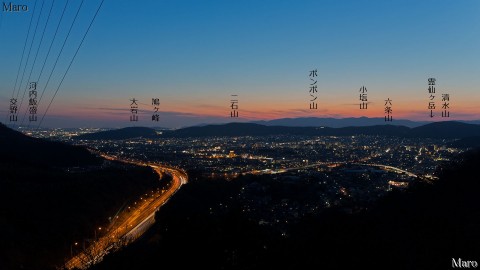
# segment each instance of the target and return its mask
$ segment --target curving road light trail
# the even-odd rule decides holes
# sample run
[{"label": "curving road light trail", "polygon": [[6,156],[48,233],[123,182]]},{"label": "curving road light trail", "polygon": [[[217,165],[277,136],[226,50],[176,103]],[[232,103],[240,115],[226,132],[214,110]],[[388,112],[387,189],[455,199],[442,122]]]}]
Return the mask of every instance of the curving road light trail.
[{"label": "curving road light trail", "polygon": [[151,197],[144,199],[135,210],[129,213],[129,216],[117,224],[113,224],[106,233],[92,243],[82,252],[71,258],[65,265],[65,269],[85,269],[101,261],[105,255],[122,247],[140,237],[154,222],[155,213],[163,205],[179,190],[182,185],[187,183],[188,179],[186,172],[181,169],[169,166],[159,164],[130,160],[121,159],[114,156],[98,153],[96,153],[106,159],[141,166],[149,166],[160,176],[165,173],[172,176],[172,182],[168,189],[163,192],[153,193]]}]

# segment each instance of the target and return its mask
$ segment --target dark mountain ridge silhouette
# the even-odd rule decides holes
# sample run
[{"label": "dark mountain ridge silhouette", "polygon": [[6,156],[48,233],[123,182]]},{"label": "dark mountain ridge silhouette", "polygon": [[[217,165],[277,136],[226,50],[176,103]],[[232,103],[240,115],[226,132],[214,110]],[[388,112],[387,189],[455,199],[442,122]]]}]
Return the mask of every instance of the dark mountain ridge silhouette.
[{"label": "dark mountain ridge silhouette", "polygon": [[115,130],[105,131],[77,136],[76,139],[93,140],[129,139],[141,137],[146,138],[173,137],[179,138],[192,137],[215,137],[260,136],[291,135],[312,136],[344,136],[367,135],[390,136],[421,138],[432,138],[447,139],[462,138],[474,136],[480,136],[480,125],[451,121],[426,124],[422,126],[411,128],[405,126],[395,125],[354,126],[338,128],[324,127],[303,127],[281,126],[270,126],[252,123],[238,123],[216,124],[201,126],[188,127],[175,130],[165,131],[159,136],[154,129],[142,127],[132,127]]},{"label": "dark mountain ridge silhouette", "polygon": [[426,138],[424,137],[435,138],[463,138],[471,136],[480,136],[480,125],[473,124],[469,124],[453,121],[448,121],[446,122],[437,122],[425,125],[419,127],[413,128],[409,134],[410,137],[419,137]]},{"label": "dark mountain ridge silhouette", "polygon": [[480,147],[480,136],[469,136],[455,141],[449,144],[450,147],[461,148],[469,148]]},{"label": "dark mountain ridge silhouette", "polygon": [[237,136],[261,136],[284,135],[324,136],[343,136],[366,135],[393,136],[423,138],[463,138],[471,136],[480,136],[480,125],[462,123],[460,122],[449,121],[447,122],[439,122],[427,124],[419,127],[411,128],[403,126],[391,125],[385,125],[354,127],[335,128],[323,127],[297,127],[275,126],[268,126],[251,123],[233,123],[218,125],[212,125],[183,128],[173,131],[167,132],[162,136],[171,137],[197,137],[220,136],[234,137]]},{"label": "dark mountain ridge silhouette", "polygon": [[[347,118],[332,118],[310,117],[301,117],[297,118],[283,118],[271,120],[266,120],[250,122],[253,123],[260,124],[268,126],[281,126],[304,127],[316,127],[321,126],[335,128],[349,127],[360,126],[371,126],[382,125],[385,123],[384,118],[375,118],[363,117],[353,118],[355,117]],[[420,122],[403,119],[395,119],[395,125],[405,126],[411,128],[416,127],[430,123],[428,122]]]},{"label": "dark mountain ridge silhouette", "polygon": [[0,156],[0,162],[26,162],[31,164],[55,166],[70,166],[95,165],[99,163],[100,159],[91,154],[89,151],[82,147],[69,145],[69,144],[30,137],[12,129],[0,123],[0,146],[1,152],[6,153]]},{"label": "dark mountain ridge silhouette", "polygon": [[104,160],[92,154],[83,147],[31,137],[0,124],[0,214],[0,231],[5,232],[0,243],[0,269],[58,269],[71,254],[73,241],[80,242],[84,239],[90,239],[96,227],[109,225],[108,217],[116,215],[126,202],[133,201],[149,190],[161,188],[170,181],[158,181],[158,176],[150,167],[142,167]]},{"label": "dark mountain ridge silhouette", "polygon": [[198,127],[192,127],[184,128],[169,132],[166,132],[164,136],[171,137],[197,137],[220,136],[261,136],[284,135],[293,135],[316,136],[322,135],[329,136],[346,136],[362,134],[371,135],[389,135],[406,134],[409,128],[401,126],[386,125],[369,127],[350,127],[340,128],[318,127],[297,127],[275,126],[268,126],[251,123],[227,123],[229,124],[215,125],[210,125]]}]

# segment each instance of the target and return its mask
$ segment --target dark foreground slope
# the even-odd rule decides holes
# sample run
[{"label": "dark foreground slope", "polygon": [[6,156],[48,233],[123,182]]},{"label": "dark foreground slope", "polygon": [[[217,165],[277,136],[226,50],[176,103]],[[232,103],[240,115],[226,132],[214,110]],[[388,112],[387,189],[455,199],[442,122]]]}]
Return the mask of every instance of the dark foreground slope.
[{"label": "dark foreground slope", "polygon": [[91,155],[87,150],[61,143],[35,139],[9,129],[0,125],[0,234],[0,269],[52,269],[63,264],[70,252],[71,246],[75,241],[82,245],[84,239],[94,239],[94,229],[108,225],[108,219],[129,200],[138,197],[148,189],[159,184],[158,176],[149,169],[108,162]]},{"label": "dark foreground slope", "polygon": [[97,165],[101,164],[101,160],[90,153],[89,151],[82,147],[68,145],[64,143],[51,141],[30,137],[11,129],[0,123],[0,162],[27,162],[39,165],[52,166],[78,166]]},{"label": "dark foreground slope", "polygon": [[[452,258],[480,261],[480,197],[478,193],[480,185],[477,175],[480,162],[480,150],[475,150],[458,157],[457,161],[444,166],[440,171],[441,179],[432,185],[422,183],[412,186],[405,192],[395,192],[378,201],[376,205],[367,211],[356,214],[349,214],[333,209],[309,216],[291,224],[275,224],[265,225],[251,217],[238,199],[243,187],[253,180],[245,179],[230,181],[197,180],[183,187],[177,194],[157,215],[157,223],[145,238],[120,252],[109,256],[96,269],[156,269],[162,267],[184,269],[190,267],[201,269],[403,269],[451,269]],[[273,189],[270,194],[260,193],[255,199],[259,202],[267,202],[281,195]],[[300,189],[290,185],[290,196],[298,196],[300,201],[303,194],[296,194]],[[271,209],[265,208],[265,215]],[[191,174],[190,179],[196,179]]]}]

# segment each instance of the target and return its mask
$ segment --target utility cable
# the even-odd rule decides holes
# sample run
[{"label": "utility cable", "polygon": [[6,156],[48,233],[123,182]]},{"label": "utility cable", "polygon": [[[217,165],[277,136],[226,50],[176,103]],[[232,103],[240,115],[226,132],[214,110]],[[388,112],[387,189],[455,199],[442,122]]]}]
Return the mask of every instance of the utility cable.
[{"label": "utility cable", "polygon": [[[96,11],[96,12],[89,25],[77,49],[74,55],[69,64],[69,65],[62,78],[59,85],[56,90],[47,108],[42,117],[37,129],[40,127],[43,121],[45,116],[47,113],[59,90],[75,59],[80,49],[83,44],[85,39],[91,28],[104,2],[104,0],[102,0],[99,6]],[[83,0],[82,0],[82,4],[83,2]]]}]

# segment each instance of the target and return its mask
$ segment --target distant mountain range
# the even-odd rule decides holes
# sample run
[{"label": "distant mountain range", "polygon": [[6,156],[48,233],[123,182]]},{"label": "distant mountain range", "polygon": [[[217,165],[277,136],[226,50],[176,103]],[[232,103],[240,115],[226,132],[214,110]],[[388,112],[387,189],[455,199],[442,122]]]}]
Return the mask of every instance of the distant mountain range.
[{"label": "distant mountain range", "polygon": [[250,123],[232,123],[220,125],[211,125],[200,127],[193,127],[185,128],[165,133],[165,136],[178,137],[196,137],[219,136],[257,136],[280,135],[294,135],[317,136],[339,136],[368,135],[394,136],[407,137],[430,138],[463,138],[473,136],[480,136],[480,125],[462,123],[461,122],[436,122],[413,128],[403,126],[387,125],[352,127],[333,128],[327,127],[297,127],[275,126],[268,126]]},{"label": "distant mountain range", "polygon": [[190,127],[169,131],[164,131],[162,135],[157,135],[156,131],[150,128],[138,127],[134,127],[82,135],[77,137],[77,139],[128,139],[141,137],[145,138],[164,137],[198,137],[221,136],[233,137],[238,136],[261,136],[284,135],[323,136],[342,136],[367,135],[392,136],[426,138],[463,138],[475,136],[480,136],[480,125],[450,121],[448,122],[436,122],[412,128],[404,126],[392,125],[360,126],[336,128],[326,127],[302,127],[280,126],[270,126],[252,123],[233,123]]},{"label": "distant mountain range", "polygon": [[[381,125],[385,125],[385,121],[384,118],[370,118],[366,117],[352,118],[329,118],[307,117],[302,118],[284,118],[265,121],[255,121],[250,123],[254,123],[269,126],[280,126],[303,127],[329,127],[334,128],[351,127],[370,126]],[[396,120],[392,123],[395,125],[410,127],[416,127],[424,125],[430,122],[417,122],[409,120],[400,119]]]},{"label": "distant mountain range", "polygon": [[[304,127],[317,127],[324,126],[322,127],[340,128],[345,127],[366,126],[385,125],[385,121],[384,118],[370,118],[366,117],[352,118],[330,118],[308,117],[302,118],[284,118],[265,121],[254,121],[250,123],[254,123],[269,126],[281,126]],[[414,121],[403,119],[395,119],[391,124],[413,128],[428,124],[434,122],[420,121]],[[480,124],[480,120],[474,120],[472,121],[457,121],[460,122],[472,124]]]},{"label": "distant mountain range", "polygon": [[165,136],[180,137],[197,137],[220,136],[260,136],[283,135],[293,135],[316,136],[326,135],[327,136],[345,136],[361,134],[372,135],[402,135],[407,133],[409,129],[408,127],[388,125],[369,127],[350,127],[340,128],[318,127],[299,127],[277,126],[268,126],[251,123],[228,123],[230,124],[215,125],[211,125],[200,127],[192,127],[180,129],[165,133]]}]

